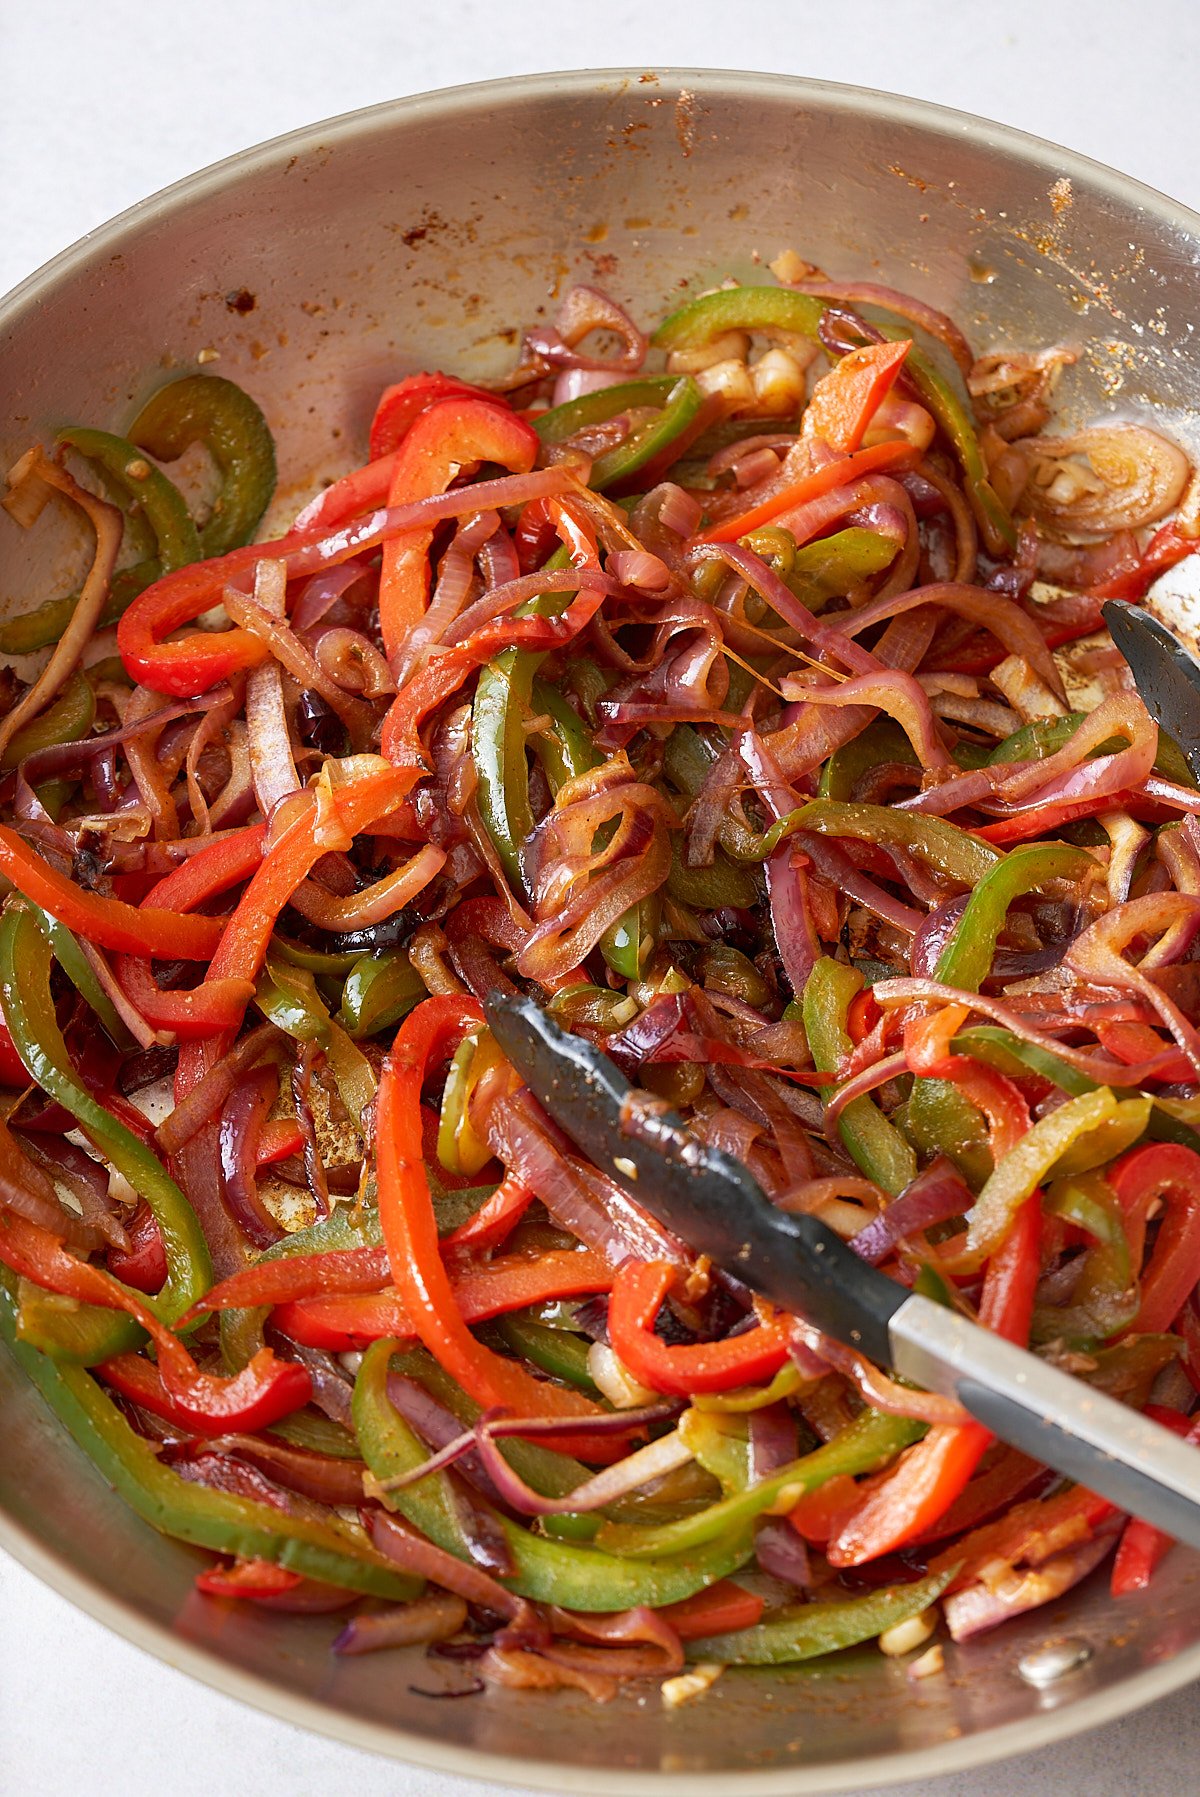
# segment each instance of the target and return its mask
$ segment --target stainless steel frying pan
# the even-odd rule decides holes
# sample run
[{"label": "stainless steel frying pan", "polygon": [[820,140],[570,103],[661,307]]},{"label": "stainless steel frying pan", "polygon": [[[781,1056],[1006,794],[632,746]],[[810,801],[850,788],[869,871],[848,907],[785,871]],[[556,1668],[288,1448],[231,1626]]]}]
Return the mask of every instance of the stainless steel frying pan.
[{"label": "stainless steel frying pan", "polygon": [[[763,75],[632,72],[541,77],[434,94],[319,125],[233,159],[149,200],[66,252],[0,306],[0,468],[63,422],[117,423],[171,371],[208,365],[252,390],[277,431],[286,506],[361,452],[373,397],[397,372],[434,364],[482,376],[509,362],[515,326],[550,310],[570,279],[595,280],[650,320],[688,284],[748,275],[789,245],[831,271],[907,286],[954,313],[978,345],[1075,342],[1083,353],[1061,389],[1067,418],[1157,416],[1194,450],[1200,445],[1200,354],[1192,335],[1200,255],[1200,217],[1103,167],[1012,131],[904,99]],[[671,1714],[632,1695],[607,1706],[502,1691],[448,1706],[411,1692],[418,1664],[397,1653],[339,1663],[330,1656],[331,1620],[232,1610],[193,1595],[198,1556],[149,1532],[108,1492],[9,1361],[0,1357],[0,1542],[74,1601],[174,1665],[289,1719],[400,1757],[561,1791],[825,1792],[933,1775],[1043,1744],[1142,1704],[1200,1675],[1200,1557],[1175,1551],[1143,1600],[1110,1601],[1103,1572],[1059,1605],[947,1654],[947,1675],[912,1686],[901,1666],[871,1651],[795,1672],[727,1676],[703,1702]],[[45,524],[27,535],[0,517],[0,604],[20,609],[70,578],[80,547]],[[1022,1657],[1066,1640],[1066,1674],[1039,1685],[1020,1675]],[[1191,624],[1181,595],[1172,621]]]}]

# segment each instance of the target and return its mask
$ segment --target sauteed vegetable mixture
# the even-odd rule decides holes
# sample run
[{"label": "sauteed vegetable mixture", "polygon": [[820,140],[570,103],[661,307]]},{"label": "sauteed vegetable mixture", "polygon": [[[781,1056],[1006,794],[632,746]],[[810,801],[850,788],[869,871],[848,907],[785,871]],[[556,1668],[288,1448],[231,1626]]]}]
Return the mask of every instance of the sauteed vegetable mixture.
[{"label": "sauteed vegetable mixture", "polygon": [[[670,1702],[703,1690],[722,1665],[791,1662],[871,1639],[936,1674],[939,1619],[958,1641],[1059,1596],[1111,1554],[1115,1590],[1143,1587],[1169,1542],[993,1439],[952,1401],[903,1385],[695,1256],[565,1141],[498,1051],[480,1003],[492,990],[526,990],[749,1167],[778,1206],[818,1213],[867,1261],[1200,1441],[1200,791],[1100,630],[1103,599],[1134,598],[1200,544],[1200,492],[1183,451],[1147,427],[1113,422],[1056,435],[1055,390],[1074,353],[1040,346],[975,355],[954,322],[917,299],[863,282],[832,282],[788,252],[772,285],[728,285],[682,305],[648,338],[611,299],[579,286],[493,387],[438,372],[408,374],[381,395],[365,458],[268,541],[254,541],[276,484],[271,432],[248,394],[208,373],[169,380],[118,436],[88,423],[30,450],[10,473],[6,509],[30,531],[47,505],[77,510],[95,543],[79,588],[3,625],[0,854],[0,1331],[101,1475],[152,1525],[208,1553],[196,1584],[210,1599],[341,1614],[338,1653],[426,1642],[454,1696],[497,1683],[613,1694],[622,1679],[657,1674]],[[171,466],[198,445],[211,463],[210,498],[184,500]]]}]

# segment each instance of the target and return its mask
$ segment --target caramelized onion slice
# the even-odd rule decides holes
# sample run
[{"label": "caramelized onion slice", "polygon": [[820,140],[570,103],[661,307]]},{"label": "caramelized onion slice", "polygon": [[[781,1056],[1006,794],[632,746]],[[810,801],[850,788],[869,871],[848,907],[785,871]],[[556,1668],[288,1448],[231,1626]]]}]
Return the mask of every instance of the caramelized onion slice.
[{"label": "caramelized onion slice", "polygon": [[1148,524],[1164,517],[1179,502],[1191,470],[1187,458],[1177,445],[1145,426],[1098,426],[1066,438],[1023,438],[1012,446],[1025,457],[1028,473],[1017,507],[1051,528],[1067,535],[1093,536]]}]

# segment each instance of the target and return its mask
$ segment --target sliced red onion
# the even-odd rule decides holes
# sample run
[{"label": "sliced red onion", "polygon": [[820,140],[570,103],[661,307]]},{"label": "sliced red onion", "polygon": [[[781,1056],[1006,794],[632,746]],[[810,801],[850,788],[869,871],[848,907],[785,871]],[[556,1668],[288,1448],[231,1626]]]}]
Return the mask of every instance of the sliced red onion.
[{"label": "sliced red onion", "polygon": [[751,1412],[749,1420],[749,1471],[752,1484],[765,1479],[797,1457],[797,1428],[794,1414],[785,1403],[775,1403]]},{"label": "sliced red onion", "polygon": [[784,1517],[768,1517],[758,1522],[754,1533],[755,1558],[764,1572],[804,1592],[812,1588],[812,1573],[806,1542]]},{"label": "sliced red onion", "polygon": [[299,632],[304,632],[323,619],[332,607],[367,571],[366,559],[345,561],[339,566],[313,576],[305,585],[296,603],[292,616],[293,627]]},{"label": "sliced red onion", "polygon": [[910,952],[910,969],[913,976],[918,978],[931,977],[943,951],[954,935],[970,897],[970,893],[963,893],[941,903],[923,920],[913,939]]},{"label": "sliced red onion", "polygon": [[607,567],[621,587],[642,589],[649,592],[663,591],[669,584],[671,579],[670,571],[658,556],[641,551],[617,551],[609,557]]},{"label": "sliced red onion", "polygon": [[[628,375],[640,369],[649,342],[625,311],[606,295],[591,287],[579,283],[570,290],[560,308],[555,328],[539,327],[526,333],[526,351],[557,367]],[[601,359],[582,354],[576,347],[596,330],[609,331],[622,340],[622,350],[616,357]]]},{"label": "sliced red onion", "polygon": [[[506,1504],[520,1514],[535,1516],[590,1512],[602,1508],[693,1460],[693,1454],[674,1431],[635,1451],[590,1478],[561,1498],[549,1498],[533,1490],[515,1471],[497,1447],[494,1425],[482,1424],[475,1433],[481,1459]],[[646,1418],[646,1412],[622,1411],[619,1418],[626,1426]]]},{"label": "sliced red onion", "polygon": [[349,1621],[332,1644],[336,1654],[352,1656],[388,1648],[422,1645],[450,1638],[466,1625],[468,1605],[460,1595],[444,1591],[432,1591],[410,1603],[372,1612],[360,1612]]},{"label": "sliced red onion", "polygon": [[665,481],[658,490],[662,495],[658,511],[659,520],[664,529],[684,539],[690,537],[694,532],[702,515],[702,506],[696,498],[674,483]]},{"label": "sliced red onion", "polygon": [[966,1214],[974,1204],[974,1197],[958,1169],[945,1156],[938,1156],[890,1204],[850,1241],[849,1245],[861,1258],[873,1265],[879,1265],[900,1241],[936,1225]]},{"label": "sliced red onion", "polygon": [[812,1325],[798,1320],[795,1330],[796,1339],[803,1343],[813,1355],[852,1380],[871,1407],[886,1413],[914,1419],[936,1426],[959,1426],[971,1421],[969,1412],[955,1399],[935,1393],[926,1393],[898,1383],[873,1366],[864,1356],[824,1335]]},{"label": "sliced red onion", "polygon": [[231,1434],[212,1438],[204,1443],[204,1450],[229,1455],[248,1462],[273,1479],[275,1483],[310,1499],[333,1507],[357,1505],[362,1502],[364,1465],[361,1461],[337,1458],[296,1447],[270,1435]]},{"label": "sliced red onion", "polygon": [[257,1150],[268,1111],[279,1093],[279,1079],[274,1067],[261,1067],[247,1074],[236,1084],[223,1109],[218,1134],[222,1198],[255,1247],[266,1248],[282,1238],[284,1230],[263,1204],[258,1192],[256,1172]]},{"label": "sliced red onion", "polygon": [[615,1265],[630,1257],[643,1260],[666,1259],[677,1265],[690,1265],[690,1253],[601,1172],[569,1161],[552,1137],[553,1127],[527,1090],[493,1105],[487,1124],[488,1142],[507,1167],[545,1204],[553,1219],[587,1245],[603,1253]]},{"label": "sliced red onion", "polygon": [[551,405],[555,407],[571,402],[583,396],[623,382],[627,377],[626,372],[576,366],[566,368],[557,376],[551,398]]},{"label": "sliced red onion", "polygon": [[944,1599],[943,1608],[950,1634],[956,1642],[967,1640],[1014,1617],[1057,1600],[1092,1572],[1110,1552],[1124,1520],[1123,1516],[1097,1532],[1096,1538],[1069,1549],[1034,1568],[1012,1573],[1001,1585],[971,1584]]},{"label": "sliced red onion", "polygon": [[425,1539],[398,1518],[380,1509],[370,1508],[363,1512],[362,1520],[376,1549],[405,1571],[427,1579],[462,1597],[466,1602],[511,1619],[518,1619],[526,1610],[525,1601],[511,1593],[495,1579],[475,1566],[461,1560]]}]

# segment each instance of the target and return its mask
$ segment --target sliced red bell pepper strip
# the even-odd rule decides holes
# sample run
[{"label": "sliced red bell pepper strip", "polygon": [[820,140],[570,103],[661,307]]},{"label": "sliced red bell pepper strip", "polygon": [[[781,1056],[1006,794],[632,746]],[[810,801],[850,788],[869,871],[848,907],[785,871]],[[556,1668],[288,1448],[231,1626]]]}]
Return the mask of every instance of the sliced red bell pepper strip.
[{"label": "sliced red bell pepper strip", "polygon": [[763,1614],[765,1603],[762,1598],[727,1579],[721,1579],[692,1597],[662,1608],[657,1612],[676,1632],[682,1642],[702,1638],[712,1634],[725,1633],[755,1626]]},{"label": "sliced red bell pepper strip", "polygon": [[[284,831],[258,865],[233,914],[225,924],[220,946],[211,963],[207,978],[255,980],[261,971],[277,918],[295,890],[330,845],[320,839],[321,822],[312,803]],[[402,799],[417,779],[418,769],[405,767],[370,773],[333,791],[333,805],[339,823],[350,837],[369,828]],[[179,1103],[228,1048],[228,1033],[182,1046],[176,1077],[175,1098]]]},{"label": "sliced red bell pepper strip", "polygon": [[636,1380],[656,1391],[684,1396],[770,1380],[787,1357],[793,1324],[791,1318],[781,1318],[722,1341],[671,1346],[654,1333],[654,1321],[662,1304],[678,1277],[679,1268],[670,1263],[625,1261],[615,1274],[608,1318],[609,1339],[615,1354]]},{"label": "sliced red bell pepper strip", "polygon": [[307,534],[329,532],[359,515],[381,509],[386,506],[396,459],[395,451],[373,460],[337,480],[316,497],[298,514],[293,529]]},{"label": "sliced red bell pepper strip", "polygon": [[234,1598],[258,1598],[278,1596],[291,1591],[305,1582],[301,1576],[268,1560],[237,1560],[233,1565],[219,1564],[195,1577],[195,1588],[205,1595]]},{"label": "sliced red bell pepper strip", "polygon": [[1046,1470],[1040,1463],[1012,1448],[1003,1448],[993,1463],[980,1471],[938,1520],[918,1538],[920,1543],[939,1541],[979,1526],[989,1518],[1009,1508],[1027,1493],[1032,1486],[1047,1479]]},{"label": "sliced red bell pepper strip", "polygon": [[302,1153],[306,1139],[303,1128],[295,1118],[283,1117],[269,1120],[263,1127],[256,1155],[256,1165],[261,1168]]},{"label": "sliced red bell pepper strip", "polygon": [[[490,400],[458,397],[436,402],[418,414],[398,450],[388,500],[394,507],[446,491],[461,467],[494,460],[515,472],[525,473],[534,467],[540,445],[535,431],[515,415]],[[426,610],[430,574],[429,549],[433,539],[432,528],[401,533],[384,544],[379,590],[379,616],[385,651],[389,659],[396,655],[406,635]]]},{"label": "sliced red bell pepper strip", "polygon": [[[466,995],[430,997],[414,1009],[403,1023],[381,1073],[376,1114],[376,1143],[379,1214],[396,1288],[424,1345],[475,1401],[487,1407],[503,1406],[523,1415],[592,1416],[597,1408],[578,1392],[538,1381],[516,1362],[504,1359],[476,1340],[463,1319],[439,1247],[436,1222],[422,1155],[420,1097],[429,1064],[454,1049],[465,1034],[485,1022],[481,1005]],[[627,1443],[583,1437],[562,1438],[562,1450],[592,1461],[625,1452]]]},{"label": "sliced red bell pepper strip", "polygon": [[[253,983],[247,979],[214,979],[210,976],[191,991],[168,991],[159,986],[148,958],[123,954],[114,961],[114,972],[125,993],[148,1023],[186,1040],[200,1039],[221,1031],[236,1030],[253,995]],[[144,905],[153,903],[176,912],[188,912],[249,878],[261,864],[266,824],[255,824],[213,842],[159,880],[147,893]]]},{"label": "sliced red bell pepper strip", "polygon": [[380,399],[370,427],[369,446],[370,459],[374,461],[398,449],[420,414],[437,402],[447,399],[470,399],[492,405],[511,415],[511,408],[503,395],[491,393],[442,372],[424,372],[411,375],[385,389]]},{"label": "sliced red bell pepper strip", "polygon": [[1200,1154],[1180,1144],[1156,1142],[1132,1149],[1111,1168],[1107,1177],[1123,1209],[1135,1268],[1139,1263],[1150,1208],[1161,1202],[1164,1210],[1151,1256],[1141,1276],[1141,1302],[1135,1321],[1138,1334],[1168,1332],[1185,1302],[1200,1281]]},{"label": "sliced red bell pepper strip", "polygon": [[1073,1485],[1048,1497],[1017,1504],[998,1519],[984,1525],[958,1541],[952,1542],[929,1565],[929,1573],[936,1574],[956,1569],[949,1588],[954,1591],[974,1582],[982,1568],[996,1561],[1036,1564],[1068,1547],[1090,1539],[1097,1527],[1118,1514],[1114,1504],[1083,1487]]},{"label": "sliced red bell pepper strip", "polygon": [[106,1263],[110,1272],[124,1283],[147,1294],[157,1294],[166,1281],[168,1269],[161,1229],[149,1205],[143,1200],[138,1205],[125,1228],[130,1246],[128,1252],[110,1248],[106,1256]]},{"label": "sliced red bell pepper strip", "polygon": [[[1125,1527],[1112,1568],[1111,1591],[1115,1597],[1148,1587],[1154,1569],[1174,1544],[1173,1538],[1140,1518],[1132,1518]],[[1148,1405],[1145,1413],[1191,1444],[1200,1447],[1200,1417],[1191,1419],[1158,1405]]]},{"label": "sliced red bell pepper strip", "polygon": [[954,1085],[983,1115],[988,1125],[989,1144],[996,1165],[1031,1128],[1029,1105],[1020,1090],[1009,1077],[969,1055],[952,1055],[949,1042],[969,1017],[969,1006],[947,1005],[935,1013],[907,1022],[904,1033],[905,1055],[910,1068],[916,1075],[944,1080]]},{"label": "sliced red bell pepper strip", "polygon": [[891,389],[912,346],[911,339],[869,344],[845,354],[814,386],[804,417],[804,431],[822,439],[832,448],[846,454],[859,449],[874,414]]},{"label": "sliced red bell pepper strip", "polygon": [[189,912],[249,878],[261,863],[266,832],[266,823],[255,823],[218,838],[188,858],[163,877],[147,892],[146,902],[174,911]]},{"label": "sliced red bell pepper strip", "polygon": [[0,870],[22,894],[85,939],[97,945],[137,955],[151,954],[168,959],[210,960],[218,948],[224,927],[223,921],[151,907],[138,907],[82,889],[47,864],[14,830],[0,824]]},{"label": "sliced red bell pepper strip", "polygon": [[[870,1488],[863,1500],[826,1546],[827,1559],[835,1566],[859,1565],[901,1548],[931,1528],[967,1486],[993,1436],[982,1424],[936,1425]],[[981,1324],[1016,1344],[1027,1342],[1040,1266],[1041,1202],[1036,1194],[1022,1205],[1004,1242],[989,1264],[980,1307]]]},{"label": "sliced red bell pepper strip", "polygon": [[[300,1396],[303,1382],[290,1376],[273,1384],[259,1382],[256,1392],[248,1380],[245,1396],[230,1394],[199,1408],[194,1398],[182,1400],[171,1394],[158,1367],[137,1353],[126,1353],[102,1363],[97,1369],[111,1388],[134,1403],[193,1435],[218,1436],[233,1430],[251,1431],[266,1427],[300,1407],[308,1399]],[[289,1362],[276,1362],[279,1368],[306,1371]]]},{"label": "sliced red bell pepper strip", "polygon": [[856,1480],[848,1474],[837,1474],[823,1485],[805,1495],[788,1515],[789,1523],[803,1539],[823,1546],[862,1504],[863,1493]]},{"label": "sliced red bell pepper strip", "polygon": [[168,990],[159,985],[147,960],[125,955],[115,959],[114,971],[124,993],[147,1023],[155,1029],[172,1032],[178,1038],[187,1040],[206,1039],[215,1032],[237,1030],[256,989],[251,981],[237,979],[207,980],[191,990]]},{"label": "sliced red bell pepper strip", "polygon": [[0,1086],[13,1089],[25,1088],[29,1083],[29,1077],[17,1052],[6,1027],[0,1022]]},{"label": "sliced red bell pepper strip", "polygon": [[507,1174],[490,1197],[476,1213],[447,1236],[442,1245],[447,1250],[470,1249],[477,1251],[495,1249],[504,1241],[532,1201],[534,1193],[511,1174]]},{"label": "sliced red bell pepper strip", "polygon": [[919,457],[913,446],[905,440],[874,445],[829,463],[780,489],[751,510],[701,533],[697,541],[711,543],[731,543],[770,522],[782,513],[868,474],[900,466],[912,466]]},{"label": "sliced red bell pepper strip", "polygon": [[158,1354],[158,1375],[181,1417],[199,1432],[211,1425],[220,1430],[262,1428],[301,1407],[311,1398],[311,1379],[305,1367],[278,1360],[271,1349],[262,1349],[242,1372],[228,1379],[200,1371],[182,1341],[140,1299],[103,1268],[75,1259],[52,1234],[12,1212],[0,1215],[0,1257],[11,1269],[47,1289],[86,1303],[126,1312],[149,1334]]},{"label": "sliced red bell pepper strip", "polygon": [[[583,1296],[610,1289],[614,1271],[602,1257],[589,1251],[553,1250],[532,1258],[518,1255],[499,1257],[482,1266],[453,1273],[451,1284],[456,1311],[465,1324],[474,1324],[551,1299]],[[303,1344],[342,1353],[391,1336],[402,1341],[418,1334],[405,1298],[393,1290],[362,1293],[316,1295],[277,1305],[272,1320],[280,1331]]]},{"label": "sliced red bell pepper strip", "polygon": [[459,688],[468,673],[511,648],[550,651],[567,647],[599,611],[606,589],[599,584],[582,588],[564,612],[555,616],[498,617],[461,643],[451,646],[403,686],[384,722],[381,735],[382,753],[395,763],[412,763],[419,770],[424,768],[425,752],[418,732],[423,721]]},{"label": "sliced red bell pepper strip", "polygon": [[1159,576],[1189,555],[1200,551],[1200,537],[1185,536],[1173,522],[1163,526],[1151,540],[1142,554],[1137,566],[1089,588],[1087,596],[1099,599],[1118,598],[1128,600],[1139,600]]}]

